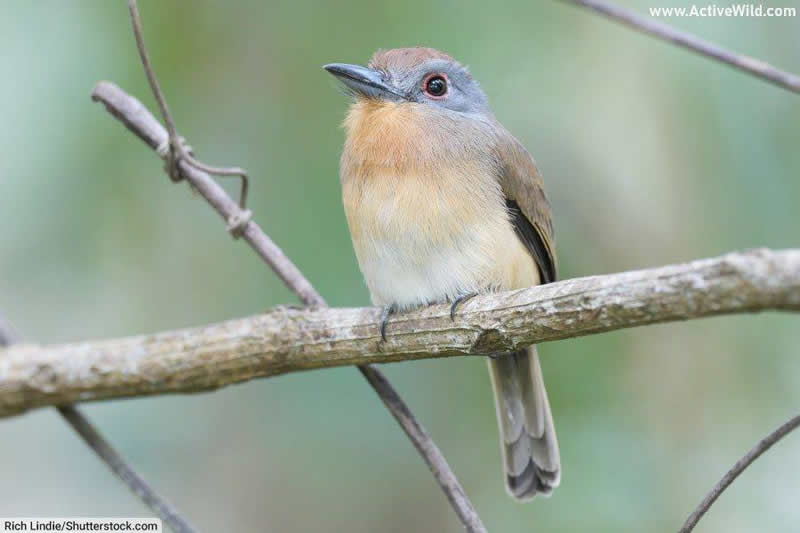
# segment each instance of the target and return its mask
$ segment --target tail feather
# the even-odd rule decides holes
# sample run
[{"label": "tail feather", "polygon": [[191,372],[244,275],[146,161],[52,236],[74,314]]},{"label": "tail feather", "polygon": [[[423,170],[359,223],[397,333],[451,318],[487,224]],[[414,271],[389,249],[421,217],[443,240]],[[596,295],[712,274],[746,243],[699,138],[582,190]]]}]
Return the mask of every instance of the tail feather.
[{"label": "tail feather", "polygon": [[504,463],[507,490],[515,499],[523,501],[533,498],[538,492],[548,496],[560,481],[560,462],[558,446],[549,404],[536,349],[532,347],[527,349],[505,354],[498,354],[488,361],[495,394],[495,399]]}]

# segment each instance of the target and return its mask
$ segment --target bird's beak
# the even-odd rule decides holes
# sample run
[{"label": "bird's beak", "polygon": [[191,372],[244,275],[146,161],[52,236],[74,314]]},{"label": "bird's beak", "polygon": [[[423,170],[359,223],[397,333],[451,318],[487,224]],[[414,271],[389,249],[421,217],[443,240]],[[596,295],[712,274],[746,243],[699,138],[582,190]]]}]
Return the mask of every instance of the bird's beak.
[{"label": "bird's beak", "polygon": [[359,65],[336,63],[325,64],[323,68],[342,82],[348,89],[352,90],[355,94],[370,98],[394,100],[401,100],[405,98],[398,91],[383,80],[379,72]]}]

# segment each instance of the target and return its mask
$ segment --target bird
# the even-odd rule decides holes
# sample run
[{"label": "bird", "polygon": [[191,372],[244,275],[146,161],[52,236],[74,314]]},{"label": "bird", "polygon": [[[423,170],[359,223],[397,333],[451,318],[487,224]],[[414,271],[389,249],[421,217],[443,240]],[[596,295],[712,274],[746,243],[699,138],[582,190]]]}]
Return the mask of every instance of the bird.
[{"label": "bird", "polygon": [[[373,303],[384,308],[380,331],[384,338],[389,314],[432,304],[451,303],[451,316],[461,303],[477,294],[523,288],[556,281],[557,269],[551,211],[535,161],[518,140],[501,125],[490,110],[487,96],[465,66],[439,50],[423,47],[377,50],[366,65],[331,63],[322,67],[340,81],[352,101],[343,123],[346,136],[339,169],[343,204],[355,254]],[[490,354],[487,360],[494,393],[507,493],[517,501],[529,501],[538,494],[549,496],[560,483],[561,467],[556,433],[535,345],[505,353]]]}]

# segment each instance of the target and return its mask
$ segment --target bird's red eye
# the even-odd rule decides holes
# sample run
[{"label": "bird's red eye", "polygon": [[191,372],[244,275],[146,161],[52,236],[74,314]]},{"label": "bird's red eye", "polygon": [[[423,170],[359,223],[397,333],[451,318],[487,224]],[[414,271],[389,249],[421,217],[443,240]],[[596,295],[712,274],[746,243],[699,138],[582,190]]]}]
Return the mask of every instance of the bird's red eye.
[{"label": "bird's red eye", "polygon": [[424,82],[424,91],[430,96],[437,98],[444,96],[448,90],[446,78],[440,74],[435,74],[427,77]]}]

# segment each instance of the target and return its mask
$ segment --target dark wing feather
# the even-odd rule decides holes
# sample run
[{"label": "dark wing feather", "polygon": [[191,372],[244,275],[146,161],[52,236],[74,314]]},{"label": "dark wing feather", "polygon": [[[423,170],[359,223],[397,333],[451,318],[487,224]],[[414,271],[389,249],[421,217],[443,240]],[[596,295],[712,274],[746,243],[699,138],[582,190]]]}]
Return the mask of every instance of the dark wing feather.
[{"label": "dark wing feather", "polygon": [[547,247],[539,233],[522,212],[518,204],[512,200],[506,199],[506,205],[509,211],[514,228],[516,233],[534,259],[538,267],[542,284],[556,281],[557,275],[555,263],[550,255]]},{"label": "dark wing feather", "polygon": [[549,283],[557,280],[557,268],[550,206],[544,192],[542,179],[533,159],[521,144],[510,134],[504,131],[499,144],[498,154],[501,185],[516,233],[534,258],[538,267],[542,283]]}]

